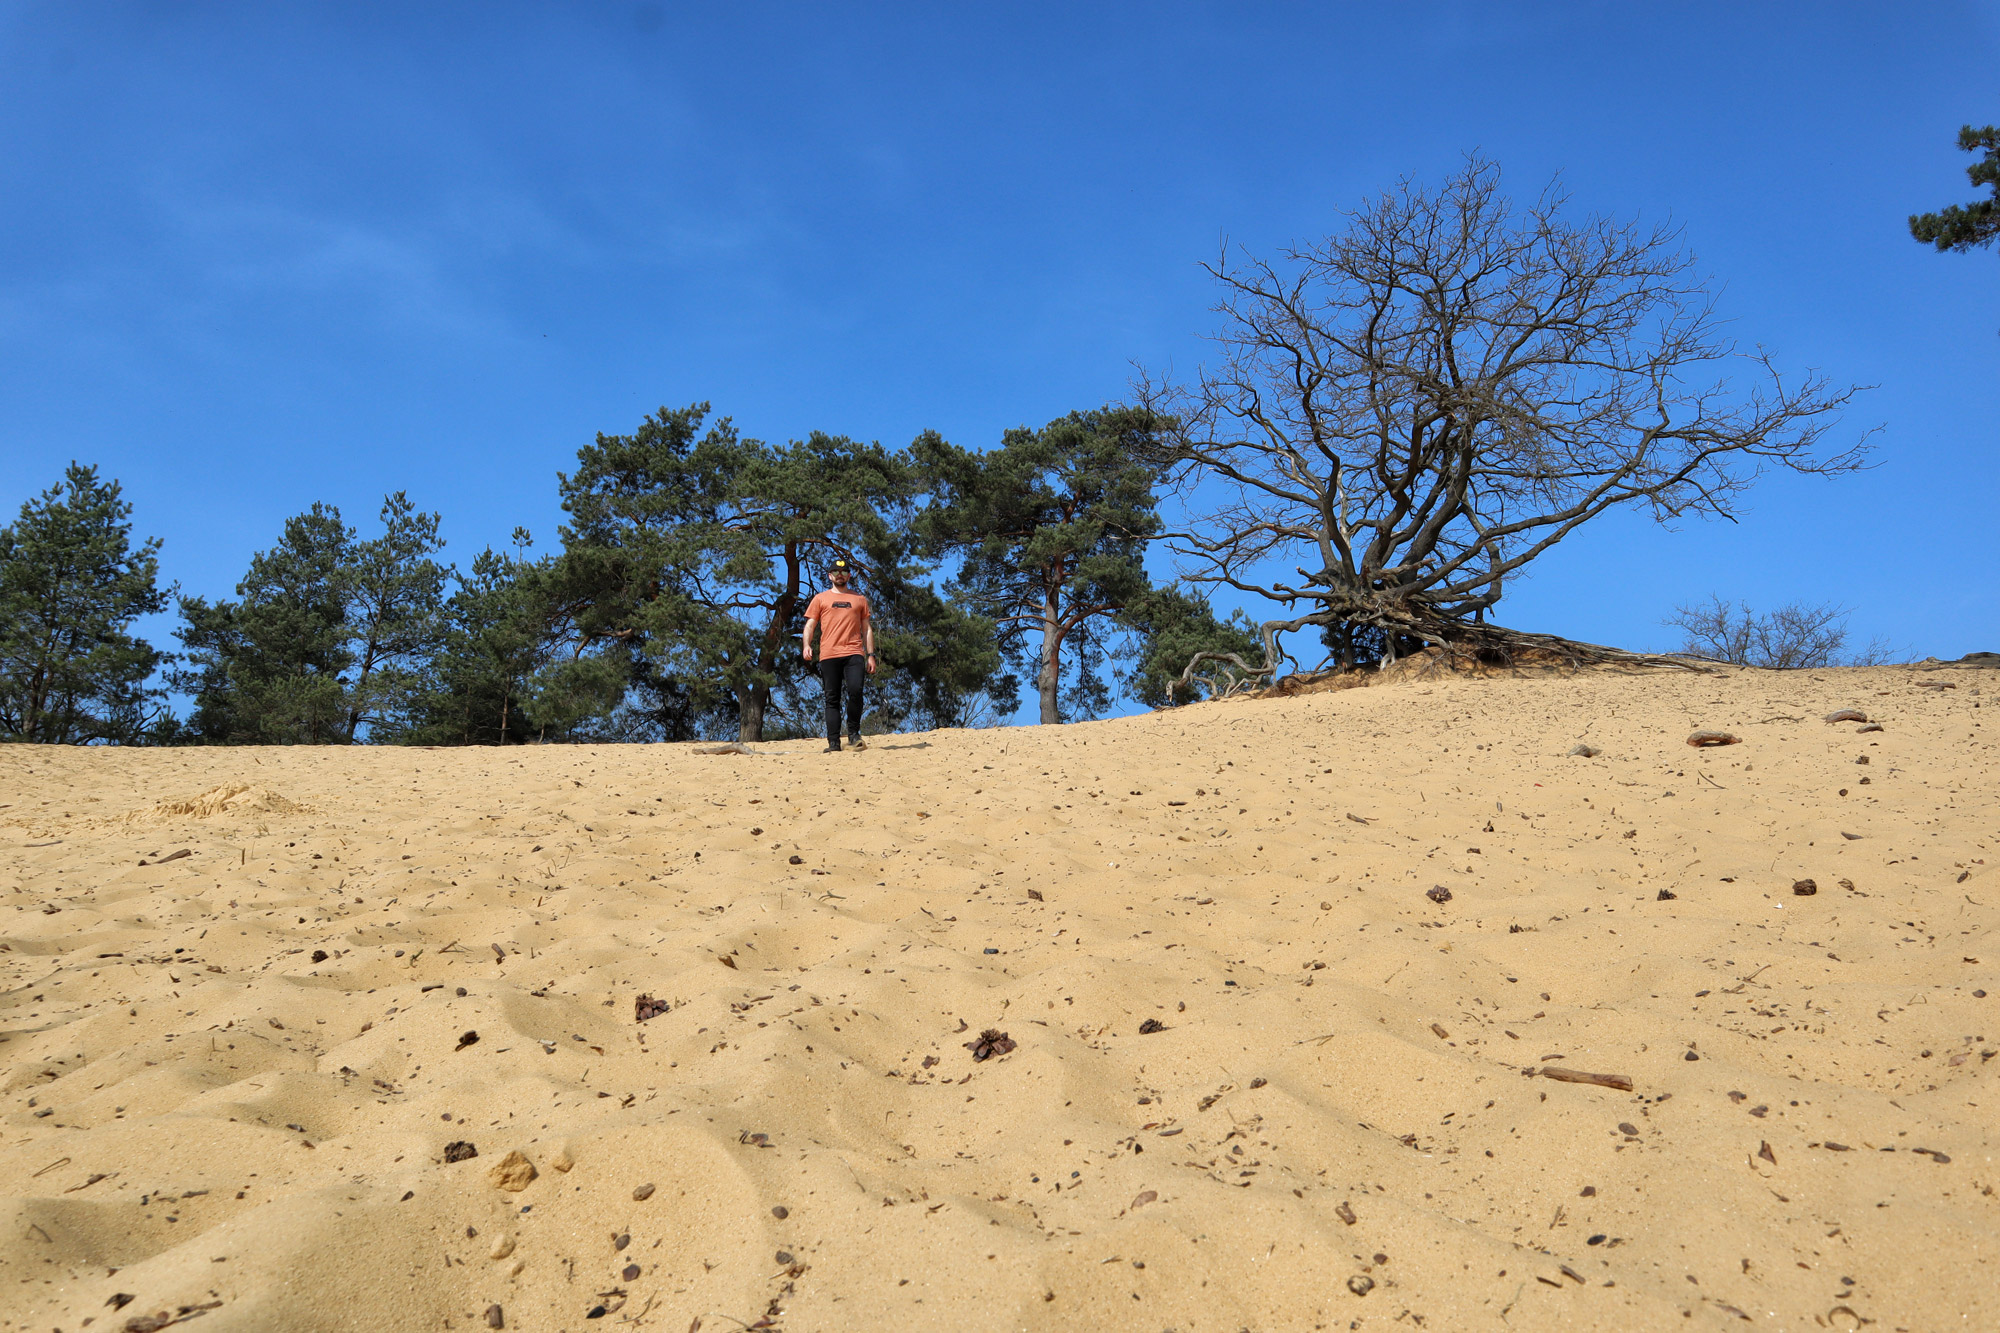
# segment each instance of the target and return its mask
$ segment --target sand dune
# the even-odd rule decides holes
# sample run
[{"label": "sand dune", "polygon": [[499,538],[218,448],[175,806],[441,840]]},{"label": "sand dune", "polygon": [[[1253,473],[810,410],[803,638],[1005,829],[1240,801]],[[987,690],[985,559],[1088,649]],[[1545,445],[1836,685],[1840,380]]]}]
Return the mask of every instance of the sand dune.
[{"label": "sand dune", "polygon": [[[789,742],[716,757],[681,747],[115,751],[0,748],[0,1226],[0,1329],[274,1330],[524,1329],[1340,1329],[2000,1328],[2000,872],[1995,670],[1870,670],[1423,682],[1068,727],[889,738],[860,755]],[[1546,1066],[1630,1078],[1631,1091],[1536,1076]],[[1733,731],[1742,744],[1696,751],[1682,742],[1697,727]],[[975,1060],[985,1029],[1013,1048]],[[1882,730],[1821,717],[1858,708]],[[639,1023],[641,994],[671,1007]]]}]

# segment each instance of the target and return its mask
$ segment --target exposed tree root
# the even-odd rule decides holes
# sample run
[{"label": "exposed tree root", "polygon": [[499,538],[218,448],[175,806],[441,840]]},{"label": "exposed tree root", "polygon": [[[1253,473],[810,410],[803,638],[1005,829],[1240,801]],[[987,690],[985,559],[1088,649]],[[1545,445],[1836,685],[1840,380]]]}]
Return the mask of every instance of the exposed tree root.
[{"label": "exposed tree root", "polygon": [[[1690,656],[1650,654],[1477,622],[1431,622],[1416,617],[1400,616],[1382,627],[1389,631],[1392,653],[1374,668],[1379,673],[1398,664],[1392,649],[1397,636],[1424,643],[1421,652],[1403,655],[1405,673],[1419,678],[1485,668],[1553,667],[1563,669],[1608,666],[1712,672],[1716,664]],[[1323,623],[1323,617],[1311,616],[1292,621],[1268,622],[1261,628],[1266,653],[1262,662],[1247,661],[1239,654],[1206,652],[1195,655],[1171,690],[1205,693],[1210,700],[1260,694],[1273,690],[1289,657],[1278,642],[1283,634]]]}]

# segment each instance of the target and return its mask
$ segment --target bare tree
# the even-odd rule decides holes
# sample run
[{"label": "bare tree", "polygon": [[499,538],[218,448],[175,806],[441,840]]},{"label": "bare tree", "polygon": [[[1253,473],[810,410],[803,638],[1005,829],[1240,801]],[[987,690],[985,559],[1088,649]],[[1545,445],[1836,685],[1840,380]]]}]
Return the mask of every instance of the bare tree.
[{"label": "bare tree", "polygon": [[1855,654],[1841,655],[1848,642],[1846,609],[1830,603],[1811,605],[1791,603],[1759,617],[1745,604],[1734,607],[1716,595],[1707,604],[1679,606],[1665,623],[1683,630],[1682,654],[1728,663],[1778,669],[1880,665],[1892,660],[1892,650],[1879,638]]},{"label": "bare tree", "polygon": [[1280,637],[1308,626],[1326,627],[1338,658],[1356,626],[1381,631],[1389,660],[1421,643],[1486,654],[1550,647],[1576,662],[1637,656],[1487,623],[1509,577],[1587,522],[1621,505],[1646,509],[1657,519],[1732,517],[1735,500],[1767,468],[1836,475],[1865,465],[1862,441],[1828,453],[1820,447],[1855,390],[1783,375],[1761,350],[1742,352],[1721,336],[1709,293],[1671,230],[1573,214],[1554,189],[1519,209],[1500,194],[1498,168],[1474,157],[1436,191],[1407,183],[1350,215],[1345,231],[1272,262],[1225,253],[1209,270],[1222,286],[1220,360],[1185,387],[1141,382],[1146,401],[1182,424],[1157,462],[1200,517],[1169,539],[1192,577],[1276,600],[1289,615],[1262,624],[1266,679],[1286,660]]}]

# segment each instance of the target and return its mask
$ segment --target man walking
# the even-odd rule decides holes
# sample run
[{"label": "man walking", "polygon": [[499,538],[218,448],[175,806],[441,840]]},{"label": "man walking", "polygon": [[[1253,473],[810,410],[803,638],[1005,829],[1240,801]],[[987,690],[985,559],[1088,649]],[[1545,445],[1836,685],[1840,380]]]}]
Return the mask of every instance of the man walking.
[{"label": "man walking", "polygon": [[813,662],[815,631],[819,638],[819,670],[824,692],[828,752],[840,752],[841,697],[845,695],[848,744],[858,750],[867,748],[860,734],[863,700],[864,671],[874,674],[876,663],[868,597],[852,589],[852,571],[844,560],[834,561],[830,577],[832,587],[815,595],[806,609],[802,656],[807,663]]}]

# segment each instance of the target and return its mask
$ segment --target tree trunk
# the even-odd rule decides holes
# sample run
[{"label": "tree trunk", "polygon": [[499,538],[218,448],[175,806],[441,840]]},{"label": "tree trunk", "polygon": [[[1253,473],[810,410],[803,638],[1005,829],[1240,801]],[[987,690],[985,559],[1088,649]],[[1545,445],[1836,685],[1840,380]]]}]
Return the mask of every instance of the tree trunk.
[{"label": "tree trunk", "polygon": [[762,730],[768,692],[760,687],[753,687],[739,696],[739,741],[743,743],[762,742]]},{"label": "tree trunk", "polygon": [[[801,588],[803,557],[797,542],[787,542],[783,552],[785,571],[784,585],[774,604],[766,627],[757,666],[768,675],[776,675],[780,668],[780,655],[784,650],[785,634]],[[763,722],[771,694],[769,686],[752,685],[739,694],[739,741],[744,743],[761,742]],[[820,655],[824,655],[824,634],[819,644]]]},{"label": "tree trunk", "polygon": [[1060,657],[1063,628],[1061,624],[1059,598],[1060,570],[1050,572],[1046,586],[1042,619],[1042,638],[1037,683],[1040,700],[1040,724],[1061,724],[1059,711]]}]

